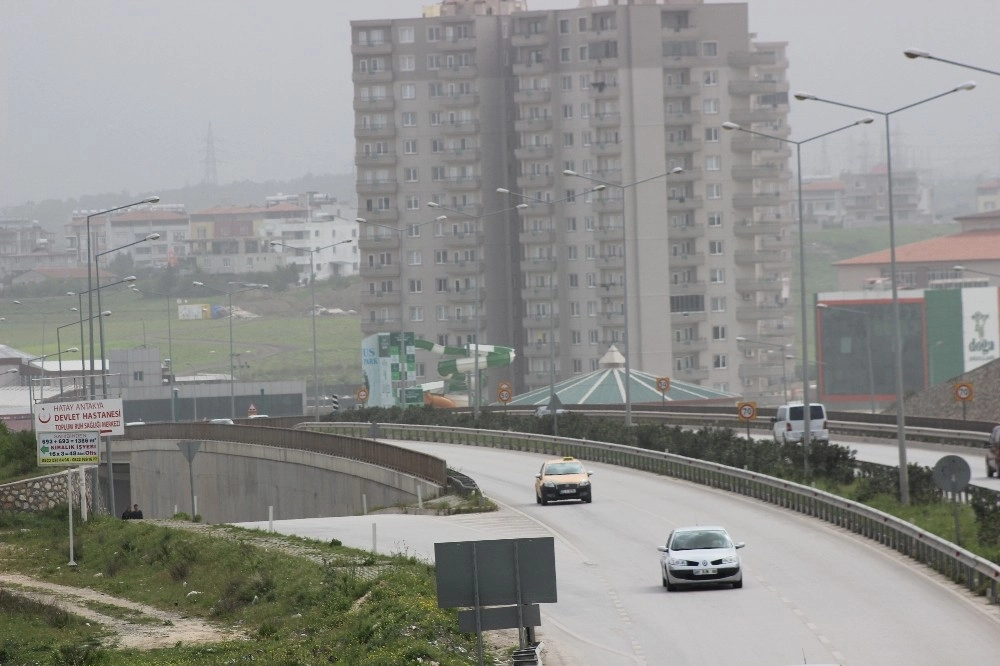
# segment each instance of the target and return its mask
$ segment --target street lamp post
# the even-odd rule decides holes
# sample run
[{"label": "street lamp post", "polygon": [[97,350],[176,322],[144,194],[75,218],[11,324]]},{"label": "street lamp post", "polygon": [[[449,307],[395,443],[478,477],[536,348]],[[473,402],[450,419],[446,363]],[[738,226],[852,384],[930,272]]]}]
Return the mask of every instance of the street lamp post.
[{"label": "street lamp post", "polygon": [[852,123],[800,141],[795,141],[745,128],[733,122],[723,122],[722,127],[726,130],[734,130],[776,140],[796,147],[797,191],[797,208],[799,244],[799,265],[800,316],[802,356],[803,408],[803,435],[802,440],[805,458],[805,470],[807,477],[809,472],[809,448],[811,436],[811,415],[809,383],[808,341],[807,328],[808,320],[807,313],[808,309],[807,300],[805,274],[806,265],[804,235],[804,225],[801,150],[802,145],[856,126],[873,122],[873,118],[867,117]]},{"label": "street lamp post", "polygon": [[973,65],[950,60],[935,56],[925,51],[914,49],[906,49],[903,54],[910,59],[924,59],[937,61],[972,70],[984,73],[1000,76],[1000,71],[993,70]]},{"label": "street lamp post", "polygon": [[235,420],[235,374],[233,344],[233,311],[232,298],[233,294],[258,289],[267,289],[269,285],[251,283],[229,282],[229,284],[239,285],[243,288],[232,290],[224,290],[213,287],[199,281],[194,281],[192,284],[227,296],[228,305],[229,333],[230,391],[231,395],[230,404],[231,409],[230,418]]},{"label": "street lamp post", "polygon": [[788,403],[788,395],[786,365],[786,361],[789,357],[787,353],[787,348],[791,345],[773,343],[765,341],[739,336],[734,339],[738,342],[749,343],[780,350],[782,353],[782,375],[783,397],[785,403]]},{"label": "street lamp post", "polygon": [[[75,321],[56,328],[57,334],[57,349],[61,348],[60,333],[61,329],[71,326],[81,326],[82,331],[82,321]],[[58,358],[60,379],[60,396],[63,392],[63,373],[61,353]],[[104,317],[112,315],[111,311],[103,311],[94,317]],[[80,349],[73,346],[72,351],[77,351]],[[83,372],[83,368],[81,365],[81,373]]]},{"label": "street lamp post", "polygon": [[909,506],[910,500],[905,433],[905,416],[903,372],[903,344],[896,264],[896,248],[892,172],[890,117],[895,114],[960,91],[968,91],[975,88],[975,82],[966,82],[945,92],[887,111],[882,111],[825,99],[806,93],[795,93],[795,99],[802,101],[815,101],[883,116],[885,125],[888,213],[889,223],[891,301],[892,301],[896,396],[897,428],[897,439],[899,458],[900,503]]},{"label": "street lamp post", "polygon": [[[80,350],[75,347],[71,347],[64,350],[59,351],[34,357],[27,360],[28,365],[35,361],[42,361],[40,368],[40,378],[44,379],[44,359],[54,356],[60,356],[64,353],[74,353]],[[35,429],[33,411],[34,401],[33,392],[31,386],[31,378],[29,373],[28,381],[29,391],[29,410],[32,422],[31,429]],[[44,399],[44,391],[42,388],[43,394],[40,399]],[[40,382],[40,388],[43,386]]]},{"label": "street lamp post", "polygon": [[866,311],[838,306],[833,306],[823,303],[819,303],[816,307],[821,309],[825,309],[842,311],[858,315],[862,317],[864,322],[869,385],[870,411],[873,415],[876,411],[874,384],[874,379],[871,344],[871,331],[869,315]]},{"label": "street lamp post", "polygon": [[399,281],[400,295],[399,330],[400,340],[400,403],[405,409],[406,405],[406,393],[408,374],[406,340],[406,328],[405,297],[407,286],[405,282],[405,267],[406,263],[405,250],[405,237],[407,231],[417,229],[425,225],[443,221],[447,219],[447,215],[441,215],[431,220],[413,225],[407,225],[404,229],[367,221],[364,217],[358,217],[354,220],[359,223],[381,228],[399,235],[400,246],[399,253],[400,276]]},{"label": "street lamp post", "polygon": [[667,172],[626,184],[612,183],[581,174],[575,171],[567,169],[562,172],[565,176],[574,176],[609,187],[614,187],[620,189],[622,196],[623,224],[622,231],[623,235],[622,252],[623,278],[623,332],[625,347],[624,357],[625,385],[625,423],[626,427],[632,426],[631,380],[631,354],[629,330],[629,286],[627,257],[628,253],[627,247],[629,242],[624,212],[625,208],[624,199],[626,189],[654,180],[682,173],[684,168],[676,167]]},{"label": "street lamp post", "polygon": [[320,418],[320,394],[318,376],[316,317],[315,285],[316,279],[314,263],[314,254],[323,250],[344,244],[351,243],[353,239],[348,239],[312,249],[288,245],[279,241],[271,241],[270,246],[293,249],[299,252],[308,252],[310,263],[310,286],[312,330],[312,352],[314,388],[314,417],[317,422]]},{"label": "street lamp post", "polygon": [[[93,334],[93,297],[92,293],[94,289],[92,277],[92,267],[95,263],[95,257],[92,246],[93,240],[91,229],[91,219],[98,216],[107,214],[139,205],[158,203],[161,199],[157,196],[150,196],[139,201],[93,213],[86,216],[87,254],[88,300],[88,316],[90,320],[89,328],[90,342],[90,357],[91,375],[93,370],[95,348]],[[89,398],[93,399],[96,388],[93,378],[91,377]]]},{"label": "street lamp post", "polygon": [[170,309],[171,299],[176,298],[178,294],[165,294],[139,288],[133,285],[130,288],[135,292],[142,295],[150,295],[165,298],[168,344],[168,356],[165,360],[168,370],[168,384],[171,390],[171,421],[176,422],[177,418],[176,413],[175,385],[175,361],[172,349],[171,308]]}]

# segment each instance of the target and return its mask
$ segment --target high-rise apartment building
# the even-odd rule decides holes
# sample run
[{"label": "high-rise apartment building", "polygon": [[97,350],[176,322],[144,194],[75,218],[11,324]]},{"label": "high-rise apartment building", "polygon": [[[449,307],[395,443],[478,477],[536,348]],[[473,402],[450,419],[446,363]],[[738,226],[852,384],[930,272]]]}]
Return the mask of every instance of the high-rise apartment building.
[{"label": "high-rise apartment building", "polygon": [[[632,368],[774,402],[782,399],[796,316],[789,298],[793,221],[788,205],[794,197],[787,144],[742,133],[722,133],[725,120],[772,135],[789,136],[785,43],[756,43],[748,30],[747,5],[622,0],[608,5],[582,0],[578,9],[529,11],[525,3],[502,0],[445,0],[420,18],[352,23],[354,67],[363,323],[364,334],[405,329],[442,345],[491,344],[515,347],[519,358],[511,368],[490,369],[490,387],[500,378],[514,380],[516,393],[591,371],[612,344],[628,356]],[[427,380],[434,379],[433,357],[416,359]]]}]

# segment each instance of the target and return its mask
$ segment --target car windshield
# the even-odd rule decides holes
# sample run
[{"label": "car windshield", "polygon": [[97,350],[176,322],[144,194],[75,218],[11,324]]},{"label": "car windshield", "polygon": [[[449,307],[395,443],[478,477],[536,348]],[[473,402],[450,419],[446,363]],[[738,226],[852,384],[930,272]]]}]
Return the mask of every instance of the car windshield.
[{"label": "car windshield", "polygon": [[583,466],[578,462],[559,462],[557,463],[553,463],[546,466],[546,475],[558,475],[579,474],[584,473]]},{"label": "car windshield", "polygon": [[731,546],[731,541],[724,532],[716,531],[689,531],[675,534],[671,541],[670,546],[670,550],[685,550],[727,548]]},{"label": "car windshield", "polygon": [[[822,405],[814,404],[810,404],[810,420],[824,420],[824,410]],[[789,420],[797,421],[804,419],[804,408],[801,406],[793,406],[789,408]]]}]

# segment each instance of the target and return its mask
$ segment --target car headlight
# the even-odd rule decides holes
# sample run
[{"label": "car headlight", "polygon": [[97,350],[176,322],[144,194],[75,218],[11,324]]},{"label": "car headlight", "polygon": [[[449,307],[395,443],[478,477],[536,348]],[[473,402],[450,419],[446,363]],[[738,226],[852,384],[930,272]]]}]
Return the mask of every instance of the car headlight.
[{"label": "car headlight", "polygon": [[734,555],[730,555],[725,557],[721,559],[721,564],[738,564],[739,560],[738,556]]},{"label": "car headlight", "polygon": [[668,559],[668,565],[672,567],[675,566],[685,566],[687,563],[687,559],[683,558],[676,557],[672,557]]},{"label": "car headlight", "polygon": [[578,484],[581,488],[590,486],[590,482],[587,480],[583,480],[585,481],[582,481]]},{"label": "car headlight", "polygon": [[548,488],[553,488],[556,486],[555,482],[550,480],[543,481],[543,485]]}]

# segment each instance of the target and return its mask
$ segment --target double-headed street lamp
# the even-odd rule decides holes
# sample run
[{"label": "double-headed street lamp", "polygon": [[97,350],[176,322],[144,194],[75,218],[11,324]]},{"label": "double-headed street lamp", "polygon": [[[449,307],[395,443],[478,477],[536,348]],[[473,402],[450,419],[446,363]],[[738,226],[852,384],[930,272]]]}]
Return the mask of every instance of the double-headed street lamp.
[{"label": "double-headed street lamp", "polygon": [[739,336],[734,339],[738,342],[753,344],[776,349],[782,351],[782,381],[784,402],[788,403],[788,386],[786,368],[786,360],[795,356],[789,356],[787,350],[790,344],[783,344],[773,343],[765,341]]},{"label": "double-headed street lamp", "polygon": [[[80,326],[82,337],[82,320],[79,321],[71,322],[62,326],[57,326],[57,348],[61,348],[60,333],[61,329],[71,326]],[[63,391],[63,375],[62,360],[61,355],[58,357],[60,380],[60,396]],[[102,317],[112,315],[111,311],[103,311],[94,317]],[[81,377],[85,377],[83,367],[83,359],[81,359]],[[87,383],[85,378],[81,380],[83,384]],[[74,347],[74,351],[79,349]]]},{"label": "double-headed street lamp", "polygon": [[807,327],[808,321],[807,313],[808,309],[805,277],[806,267],[804,232],[804,222],[801,151],[802,145],[859,125],[873,123],[873,118],[865,117],[848,125],[840,127],[800,141],[796,141],[746,128],[732,122],[722,123],[722,129],[740,131],[765,138],[773,139],[796,147],[797,191],[797,208],[799,249],[800,327],[802,353],[803,411],[803,433],[802,440],[808,474],[809,445],[811,437],[809,383],[809,364]]},{"label": "double-headed street lamp", "polygon": [[432,220],[403,227],[395,227],[369,221],[362,217],[358,217],[354,220],[359,223],[376,227],[399,235],[399,254],[400,276],[399,280],[400,296],[399,324],[400,366],[400,406],[407,407],[406,396],[407,380],[408,376],[406,338],[406,327],[405,294],[408,286],[405,282],[405,266],[407,260],[405,254],[405,238],[407,233],[413,233],[422,226],[446,220],[447,215],[440,215]]},{"label": "double-headed street lamp", "polygon": [[[629,330],[629,285],[627,256],[628,252],[628,228],[625,218],[625,191],[629,188],[651,181],[682,173],[684,168],[676,167],[667,172],[626,184],[615,183],[598,179],[567,169],[563,171],[563,175],[580,178],[609,187],[618,188],[621,192],[622,198],[623,224],[622,231],[623,235],[622,250],[623,280],[623,332],[625,348],[624,352],[625,390],[625,423],[627,427],[632,425],[631,380],[631,364],[630,360],[631,352]],[[635,224],[638,230],[638,219]]]},{"label": "double-headed street lamp", "polygon": [[238,282],[230,282],[227,284],[241,286],[241,288],[233,290],[225,290],[216,288],[199,281],[192,281],[194,286],[201,287],[227,296],[228,303],[229,333],[230,386],[231,392],[231,411],[230,418],[235,420],[235,374],[233,344],[233,312],[232,297],[234,293],[239,293],[252,290],[269,288],[267,284],[246,283]]},{"label": "double-headed street lamp", "polygon": [[862,317],[864,322],[865,335],[869,385],[870,411],[873,415],[876,411],[874,384],[874,379],[872,355],[871,332],[871,328],[869,318],[869,313],[862,310],[838,306],[834,306],[823,303],[820,303],[815,306],[820,309],[825,309],[841,311],[857,315]]},{"label": "double-headed street lamp", "polygon": [[905,433],[905,390],[903,376],[903,343],[896,263],[896,250],[892,170],[890,117],[895,114],[960,91],[969,91],[975,88],[975,83],[970,81],[942,93],[887,111],[882,111],[825,99],[806,93],[797,93],[793,96],[799,101],[815,101],[883,116],[885,125],[888,214],[890,250],[890,273],[892,310],[893,314],[897,426],[897,440],[899,455],[899,469],[900,503],[908,506],[910,502]]},{"label": "double-headed street lamp", "polygon": [[[54,356],[60,356],[64,353],[74,353],[80,350],[75,347],[71,347],[64,350],[59,351],[34,357],[27,360],[28,365],[35,361],[42,361],[40,368],[40,379],[44,379],[44,359]],[[34,413],[33,415],[34,399],[30,376],[28,377],[29,393],[29,410],[31,414],[32,425],[30,429],[34,430]],[[40,383],[40,389],[42,392],[40,400],[44,399],[44,384]]]},{"label": "double-headed street lamp", "polygon": [[[93,237],[91,231],[91,219],[103,215],[140,205],[158,203],[161,199],[157,196],[151,196],[136,202],[92,213],[86,216],[88,290],[88,314],[90,321],[90,352],[91,370],[93,370],[94,354],[93,321],[94,316],[93,309],[93,293],[94,289],[92,277],[92,267],[95,263],[95,255],[93,251]],[[95,387],[93,381],[91,382],[90,399],[94,398]]]},{"label": "double-headed street lamp", "polygon": [[989,74],[1000,76],[1000,71],[993,70],[973,65],[950,60],[935,56],[925,51],[914,49],[906,49],[903,54],[910,59],[924,59],[937,61],[956,66]]},{"label": "double-headed street lamp", "polygon": [[290,245],[277,241],[270,241],[271,247],[281,247],[295,250],[297,252],[308,252],[310,263],[310,286],[311,300],[313,376],[314,382],[314,417],[317,422],[320,418],[320,394],[318,376],[316,317],[315,285],[316,281],[314,258],[315,253],[344,244],[352,243],[352,239],[348,239],[312,249]]}]

